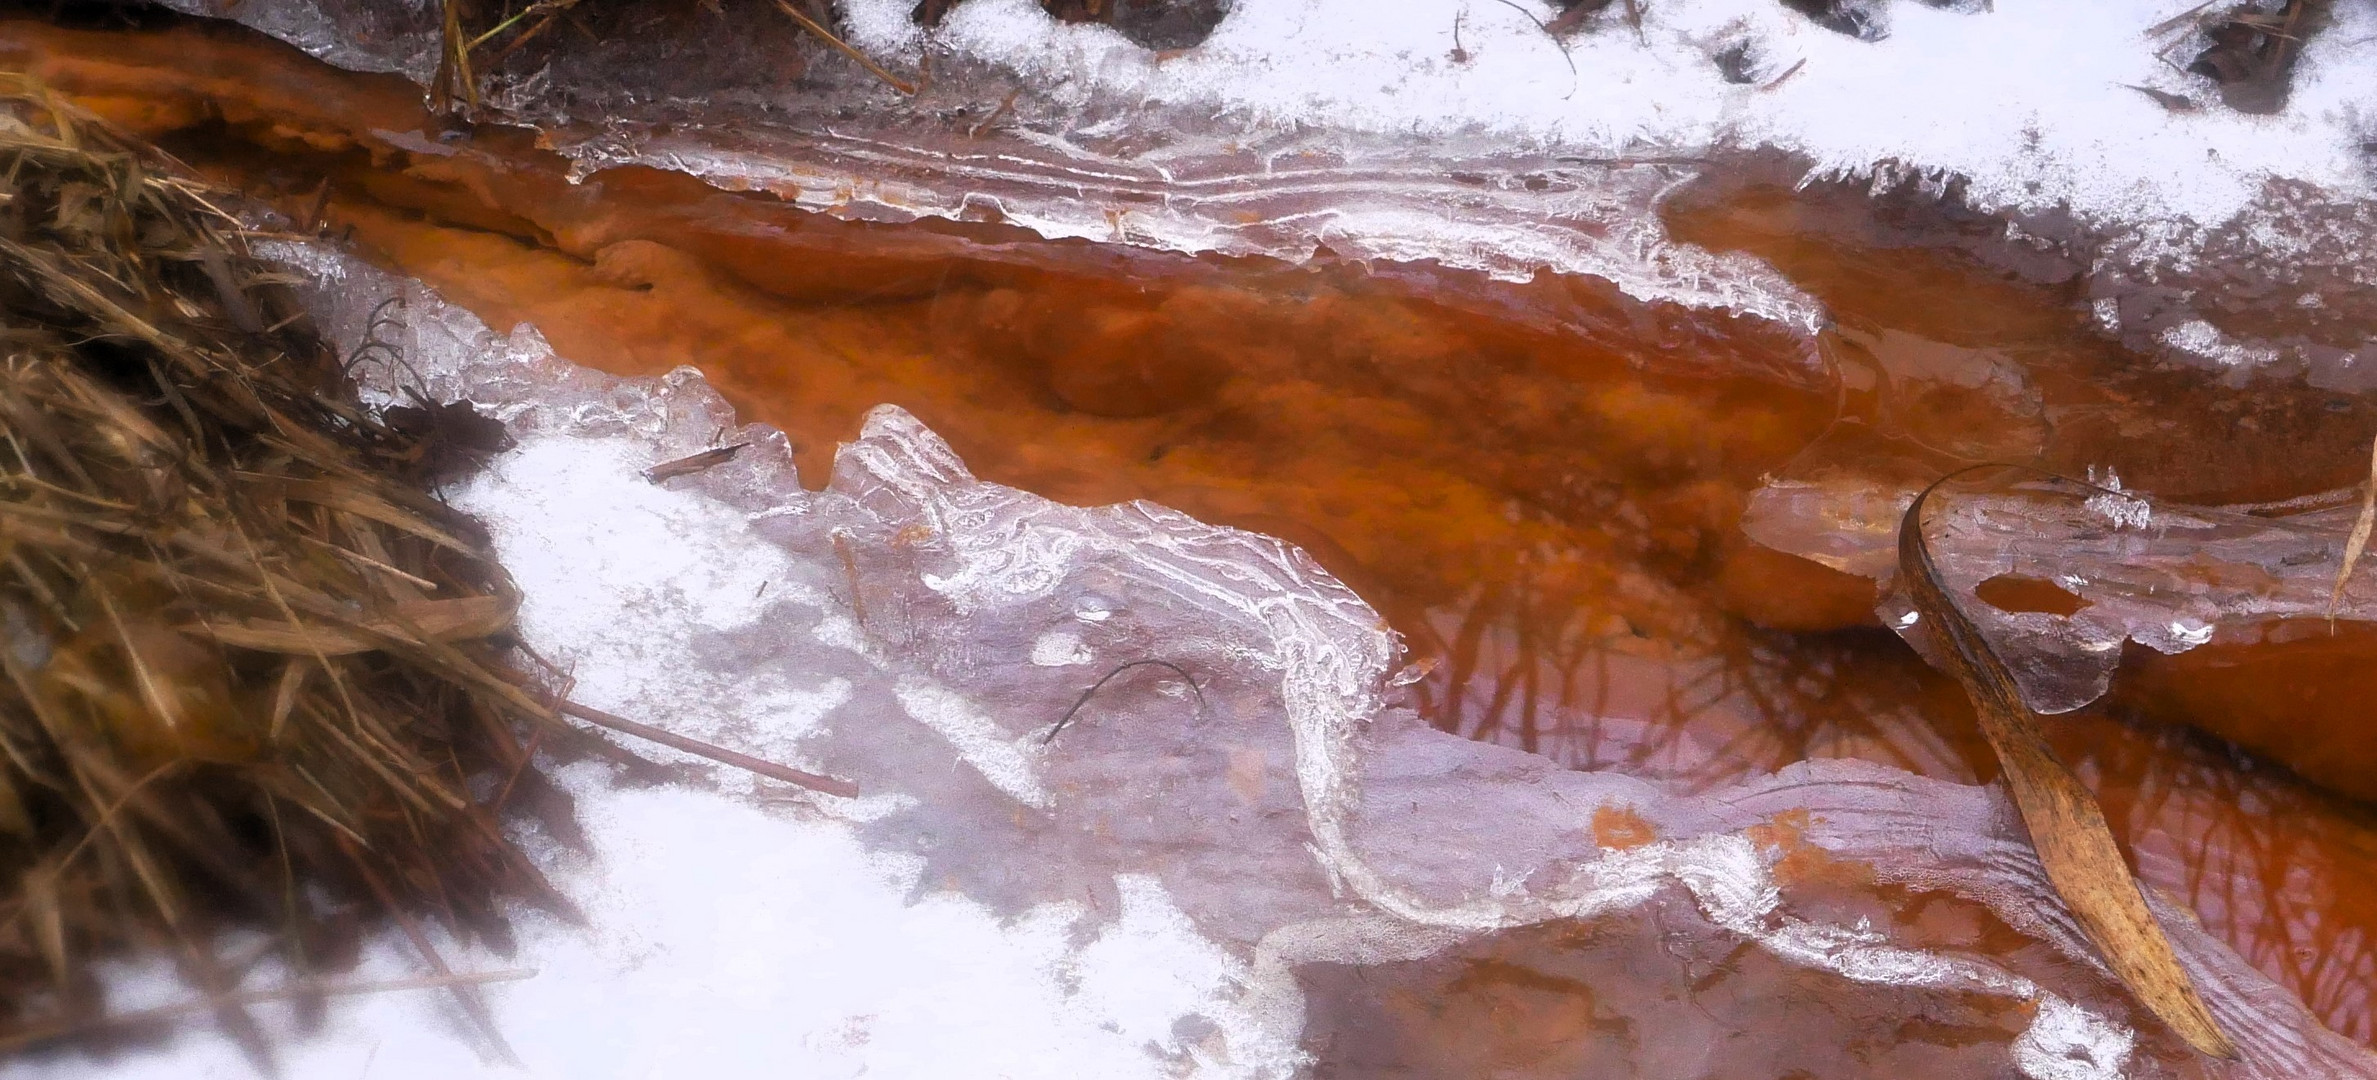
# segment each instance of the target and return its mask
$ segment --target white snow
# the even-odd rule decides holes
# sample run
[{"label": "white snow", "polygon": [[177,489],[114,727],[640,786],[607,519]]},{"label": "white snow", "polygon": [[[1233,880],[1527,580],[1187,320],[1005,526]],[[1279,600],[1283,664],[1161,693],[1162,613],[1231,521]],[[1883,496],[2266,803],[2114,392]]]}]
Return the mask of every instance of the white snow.
[{"label": "white snow", "polygon": [[[438,1077],[687,1078],[1154,1078],[1169,1075],[1147,1045],[1169,1041],[1171,1021],[1222,990],[1234,970],[1148,879],[1117,880],[1125,910],[1082,949],[1070,939],[1090,911],[1083,903],[1042,905],[1016,921],[918,879],[921,860],[865,848],[845,821],[873,816],[865,800],[822,809],[763,805],[745,795],[683,787],[616,787],[605,769],[580,765],[561,772],[593,851],[553,857],[553,882],[591,917],[582,929],[534,914],[525,917],[518,959],[535,977],[484,989],[524,1069],[481,1061],[447,998],[432,990],[346,999],[320,1036],[281,1040],[287,1076],[347,1080]],[[584,701],[669,703],[669,714],[725,708],[790,741],[848,698],[846,682],[747,700],[681,651],[689,635],[750,623],[758,581],[783,575],[781,551],[751,537],[745,514],[713,500],[648,484],[637,471],[648,464],[619,440],[533,439],[459,493],[455,504],[487,521],[525,595],[523,630],[548,656],[570,660]],[[254,1080],[254,1069],[226,1039],[187,1037],[170,1054],[130,1056],[101,1070],[117,1080]],[[419,962],[393,942],[340,982],[412,977]],[[178,980],[150,971],[120,992],[125,1007],[185,999]],[[515,962],[447,947],[461,970],[503,970]],[[50,1075],[51,1067],[16,1062],[1,1077]],[[732,677],[766,680],[773,665]]]},{"label": "white snow", "polygon": [[[1030,0],[969,0],[929,37],[934,47],[1010,69],[1037,91],[1067,98],[1158,102],[1255,128],[1310,125],[1360,132],[1507,137],[1514,148],[1587,156],[1692,154],[1765,144],[1807,155],[1818,174],[1969,177],[1978,206],[2071,210],[2104,223],[2187,216],[2208,224],[2234,215],[2271,176],[2307,180],[2347,196],[2370,192],[2369,138],[2377,101],[2377,7],[2339,3],[2333,27],[2308,42],[2284,113],[2261,118],[2222,107],[2211,80],[2183,73],[2190,27],[2148,33],[2196,7],[2187,0],[1997,0],[1991,10],[1963,12],[1903,1],[1888,5],[1889,37],[1872,43],[1823,29],[1772,0],[1647,0],[1639,36],[1613,6],[1586,31],[1557,42],[1540,28],[1556,11],[1540,0],[1241,0],[1202,46],[1171,55],[1150,54],[1104,26],[1059,24]],[[916,57],[929,38],[908,20],[908,0],[851,0],[845,5],[854,43],[887,55]],[[1748,48],[1758,81],[1737,86],[1722,79],[1713,56],[1735,45]],[[2190,96],[2207,106],[2189,113],[2165,110],[2135,85]]]}]

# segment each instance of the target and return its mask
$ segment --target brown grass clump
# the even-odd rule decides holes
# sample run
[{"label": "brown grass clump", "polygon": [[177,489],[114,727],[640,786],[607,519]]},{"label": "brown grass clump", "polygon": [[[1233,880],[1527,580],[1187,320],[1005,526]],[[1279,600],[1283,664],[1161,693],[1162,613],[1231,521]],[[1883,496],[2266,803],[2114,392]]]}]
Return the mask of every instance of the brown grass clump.
[{"label": "brown grass clump", "polygon": [[[19,76],[0,76],[0,613],[0,1049],[112,1025],[89,960],[138,950],[172,956],[204,1006],[263,1063],[270,1053],[245,1007],[262,996],[312,1000],[344,990],[314,977],[352,962],[363,931],[392,916],[484,1027],[485,1012],[430,950],[413,913],[433,915],[462,939],[504,944],[503,898],[558,899],[497,825],[499,807],[530,766],[514,725],[555,719],[505,663],[514,593],[474,525],[424,492],[452,455],[454,410],[364,411],[341,367],[199,184]],[[261,994],[241,981],[264,960],[279,960],[296,978]],[[264,930],[264,944],[231,951],[232,930]]]}]

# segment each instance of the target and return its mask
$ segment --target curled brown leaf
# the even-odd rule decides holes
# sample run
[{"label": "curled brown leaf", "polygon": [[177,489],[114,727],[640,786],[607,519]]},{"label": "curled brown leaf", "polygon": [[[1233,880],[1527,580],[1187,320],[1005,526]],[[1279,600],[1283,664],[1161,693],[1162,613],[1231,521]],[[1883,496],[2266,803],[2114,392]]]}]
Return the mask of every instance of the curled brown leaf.
[{"label": "curled brown leaf", "polygon": [[2116,977],[2144,1005],[2199,1052],[2224,1059],[2236,1056],[2236,1048],[2211,1014],[2150,910],[2094,797],[2053,752],[2020,694],[2011,672],[1946,591],[1921,529],[1926,500],[1951,474],[1918,493],[1901,520],[1898,541],[1899,572],[1921,621],[1929,625],[1938,656],[1970,696],[1984,734],[2000,761],[2006,782],[2051,883]]}]

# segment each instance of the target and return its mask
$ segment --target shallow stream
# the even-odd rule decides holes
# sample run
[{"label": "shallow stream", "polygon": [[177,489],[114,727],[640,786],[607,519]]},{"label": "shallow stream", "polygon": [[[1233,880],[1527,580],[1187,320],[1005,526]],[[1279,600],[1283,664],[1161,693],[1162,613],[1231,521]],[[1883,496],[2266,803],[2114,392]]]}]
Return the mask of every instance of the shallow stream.
[{"label": "shallow stream", "polygon": [[[584,171],[529,130],[441,123],[404,77],[345,72],[240,28],[183,22],[78,30],[17,18],[0,24],[0,54],[282,215],[282,225],[425,284],[501,332],[530,323],[562,358],[627,377],[697,367],[747,421],[780,427],[813,488],[875,405],[896,403],[941,435],[979,478],[1082,507],[1140,499],[1295,544],[1382,614],[1409,650],[1393,690],[1438,729],[1547,756],[1560,764],[1708,790],[1812,759],[1853,758],[1969,785],[1997,773],[1961,691],[1881,624],[1886,603],[1853,541],[1937,473],[1973,461],[2020,461],[2174,504],[2350,513],[2377,427],[2368,394],[2163,362],[2106,331],[2078,274],[1939,200],[1842,183],[1796,185],[1792,162],[1752,154],[1716,164],[1625,163],[1658,179],[1660,225],[1675,242],[1761,260],[1826,313],[1816,324],[1634,296],[1598,277],[1544,272],[1522,282],[1446,265],[1319,253],[1304,263],[1045,237],[1000,220],[862,221],[636,164]],[[2096,792],[2144,878],[2343,1037],[2377,1046],[2377,790],[2377,739],[2364,716],[2377,662],[2377,623],[2322,620],[2296,607],[2176,626],[2204,642],[2182,652],[2121,644],[2107,697],[2050,719],[2054,745]],[[1641,967],[1661,929],[1583,922],[1539,924],[1411,962],[1304,969],[1315,1076],[1844,1075],[1988,1074],[1965,1050],[2020,1028],[2013,1006],[1960,1004],[1862,1030],[1858,1017],[1894,1011],[1750,949]],[[1782,866],[1799,886],[1973,952],[2040,964],[2039,947],[1976,903],[1858,878],[1855,868],[1812,857]],[[1965,583],[2002,612],[2067,617],[2096,601],[2046,568]],[[1651,839],[1640,819],[1594,817],[1599,843],[1616,851]],[[2231,585],[2243,563],[2209,555],[2170,572]],[[2094,550],[2022,563],[2097,578]],[[2377,336],[2377,321],[2346,319],[2323,334]],[[1690,1061],[1647,1049],[1691,1040]],[[2340,547],[2332,515],[2312,532]]]}]

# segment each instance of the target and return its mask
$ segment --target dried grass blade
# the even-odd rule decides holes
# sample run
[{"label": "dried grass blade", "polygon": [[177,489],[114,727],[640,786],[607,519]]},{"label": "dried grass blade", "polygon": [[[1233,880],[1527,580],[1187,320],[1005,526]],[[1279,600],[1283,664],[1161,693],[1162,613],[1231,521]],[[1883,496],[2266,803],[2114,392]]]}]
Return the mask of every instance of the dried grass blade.
[{"label": "dried grass blade", "polygon": [[825,793],[847,798],[856,797],[860,790],[852,781],[814,774],[720,747],[573,702],[563,702],[559,711],[601,726],[764,776]]},{"label": "dried grass blade", "polygon": [[2336,628],[2336,613],[2348,581],[2371,537],[2373,527],[2377,527],[2377,440],[2373,440],[2371,478],[2356,521],[2345,548],[2339,570],[2333,586],[2327,612],[2330,633],[2334,635]]},{"label": "dried grass blade", "polygon": [[477,550],[419,515],[353,485],[313,480],[287,480],[282,483],[287,499],[310,503],[372,520],[464,554],[477,555]]},{"label": "dried grass blade", "polygon": [[503,597],[481,596],[396,605],[394,620],[356,620],[350,627],[264,619],[217,620],[189,625],[188,631],[225,645],[257,651],[317,658],[380,651],[394,644],[415,644],[430,640],[456,641],[487,637],[510,626],[514,606]]},{"label": "dried grass blade", "polygon": [[462,972],[441,976],[340,983],[307,982],[279,988],[224,992],[199,999],[78,1021],[66,1021],[32,1026],[0,1035],[0,1054],[56,1040],[180,1019],[227,1007],[244,1007],[311,996],[330,997],[356,996],[424,989],[440,989],[457,985],[482,985],[535,978],[537,970],[516,968],[481,972]]},{"label": "dried grass blade", "polygon": [[896,77],[861,51],[849,44],[786,0],[775,0],[776,6],[806,30],[855,61],[876,77],[904,95],[914,96],[918,91],[916,86]]},{"label": "dried grass blade", "polygon": [[2218,1058],[2235,1058],[2237,1049],[2213,1017],[2149,909],[2095,798],[2054,754],[2021,696],[2011,673],[1946,591],[1921,529],[1923,508],[1945,477],[1917,495],[1902,518],[1898,540],[1899,573],[1922,620],[1930,625],[1941,655],[1972,700],[1985,736],[1998,756],[2008,786],[2051,883],[2116,976],[2137,999],[2199,1052]]},{"label": "dried grass blade", "polygon": [[386,884],[362,852],[342,840],[341,844],[358,873],[452,995],[471,1018],[504,1063],[517,1067],[521,1061],[504,1038],[485,1002],[470,985],[456,981],[456,976],[417,921],[398,903]]}]

